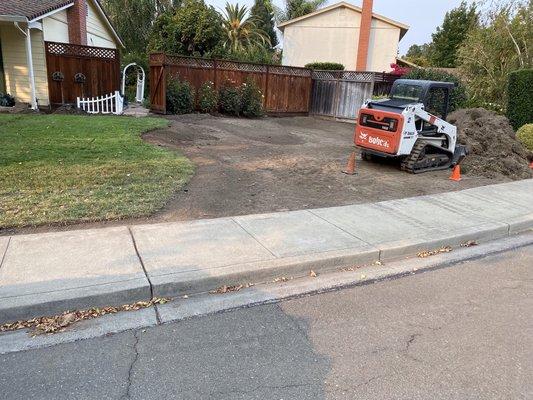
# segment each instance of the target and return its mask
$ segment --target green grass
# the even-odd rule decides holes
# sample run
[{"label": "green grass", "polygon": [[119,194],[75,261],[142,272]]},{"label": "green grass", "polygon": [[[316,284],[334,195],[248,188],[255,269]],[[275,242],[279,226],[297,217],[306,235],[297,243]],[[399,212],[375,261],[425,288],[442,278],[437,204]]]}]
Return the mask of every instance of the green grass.
[{"label": "green grass", "polygon": [[172,194],[191,178],[194,166],[182,155],[144,143],[141,138],[141,133],[151,129],[164,127],[168,124],[167,120],[156,118],[139,118],[95,116],[46,115],[0,115],[0,228],[117,219],[150,215],[164,206]]}]

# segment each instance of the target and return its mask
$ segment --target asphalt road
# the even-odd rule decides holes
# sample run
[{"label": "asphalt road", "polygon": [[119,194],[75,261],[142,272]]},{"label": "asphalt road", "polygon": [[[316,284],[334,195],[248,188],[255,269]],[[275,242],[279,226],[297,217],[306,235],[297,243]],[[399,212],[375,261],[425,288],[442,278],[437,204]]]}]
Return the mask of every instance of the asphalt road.
[{"label": "asphalt road", "polygon": [[312,399],[533,399],[533,246],[522,249],[406,278],[212,316],[53,347],[0,356],[0,399],[254,399],[269,400]]}]

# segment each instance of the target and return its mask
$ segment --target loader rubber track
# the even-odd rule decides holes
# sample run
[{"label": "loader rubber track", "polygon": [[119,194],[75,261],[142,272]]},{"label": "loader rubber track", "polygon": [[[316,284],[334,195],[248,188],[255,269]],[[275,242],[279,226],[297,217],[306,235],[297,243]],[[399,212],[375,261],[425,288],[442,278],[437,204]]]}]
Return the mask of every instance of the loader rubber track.
[{"label": "loader rubber track", "polygon": [[[401,169],[404,171],[415,174],[432,171],[442,170],[451,168],[452,162],[452,156],[438,147],[420,140],[415,143],[410,154],[401,162]],[[433,152],[428,154],[427,150],[432,150]]]}]

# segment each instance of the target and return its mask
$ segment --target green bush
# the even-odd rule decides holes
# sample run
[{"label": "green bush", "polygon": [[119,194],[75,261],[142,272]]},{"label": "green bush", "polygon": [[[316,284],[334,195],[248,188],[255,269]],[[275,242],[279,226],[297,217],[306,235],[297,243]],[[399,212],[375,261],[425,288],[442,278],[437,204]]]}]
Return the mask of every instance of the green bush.
[{"label": "green bush", "polygon": [[169,78],[167,86],[166,93],[167,113],[172,114],[182,114],[191,113],[194,108],[194,91],[188,81],[180,82],[178,78]]},{"label": "green bush", "polygon": [[259,117],[263,115],[263,96],[261,91],[253,79],[247,78],[243,84],[241,88],[241,111],[244,116],[250,118]]},{"label": "green bush", "polygon": [[314,63],[309,63],[305,65],[305,68],[307,68],[315,70],[334,70],[336,71],[345,69],[344,65],[343,65],[339,63],[331,62],[312,62]]},{"label": "green bush", "polygon": [[7,107],[11,107],[15,105],[15,101],[14,97],[6,93],[5,94],[1,93],[0,94],[0,106]]},{"label": "green bush", "polygon": [[509,74],[508,93],[507,115],[512,125],[515,130],[522,126],[533,122],[533,69],[526,69],[513,72]]},{"label": "green bush", "polygon": [[533,124],[527,124],[523,126],[517,131],[517,137],[524,145],[528,150],[533,151]]},{"label": "green bush", "polygon": [[226,83],[219,89],[219,108],[222,113],[230,115],[239,116],[241,109],[241,92],[240,88],[235,87],[228,83]]},{"label": "green bush", "polygon": [[218,101],[218,95],[215,89],[213,82],[209,81],[203,83],[199,90],[199,106],[200,110],[204,113],[209,113],[213,112],[217,109]]},{"label": "green bush", "polygon": [[452,74],[442,71],[434,69],[424,69],[420,68],[418,69],[413,69],[407,74],[402,77],[404,79],[425,80],[445,82],[452,82],[456,85],[455,88],[452,92],[450,100],[450,112],[465,107],[467,100],[466,87],[458,77]]}]

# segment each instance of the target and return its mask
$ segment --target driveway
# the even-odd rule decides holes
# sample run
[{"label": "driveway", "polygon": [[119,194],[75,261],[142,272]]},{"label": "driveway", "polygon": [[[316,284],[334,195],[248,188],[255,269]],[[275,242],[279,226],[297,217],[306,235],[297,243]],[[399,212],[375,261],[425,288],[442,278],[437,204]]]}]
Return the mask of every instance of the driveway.
[{"label": "driveway", "polygon": [[449,170],[416,175],[411,175],[400,171],[397,165],[357,161],[357,175],[349,176],[342,173],[353,147],[354,124],[338,122],[310,117],[264,118],[255,120],[220,117],[196,114],[170,117],[171,125],[168,129],[153,131],[144,135],[145,140],[160,146],[177,149],[185,153],[197,167],[195,176],[185,188],[178,193],[154,219],[163,221],[208,218],[311,208],[317,208],[379,201],[452,191],[500,182],[496,180],[467,175],[460,183],[448,181]]}]

